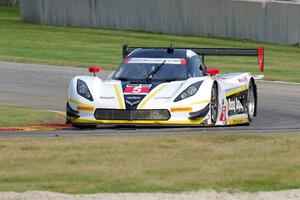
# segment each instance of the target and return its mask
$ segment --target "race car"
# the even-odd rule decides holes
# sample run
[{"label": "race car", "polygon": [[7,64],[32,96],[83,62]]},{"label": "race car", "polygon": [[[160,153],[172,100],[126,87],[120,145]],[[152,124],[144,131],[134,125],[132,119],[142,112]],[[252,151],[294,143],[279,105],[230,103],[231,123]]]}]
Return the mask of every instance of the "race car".
[{"label": "race car", "polygon": [[257,56],[261,71],[264,69],[264,48],[260,47],[256,49],[216,48],[189,48],[159,47],[131,47],[123,45],[123,61],[115,71],[105,80],[100,79],[96,74],[100,71],[100,67],[92,67],[88,70],[93,74],[89,76],[76,76],[72,78],[69,85],[66,109],[67,122],[78,128],[95,128],[100,124],[131,125],[186,125],[209,126],[222,126],[244,124],[250,124],[257,113],[257,89],[255,80],[264,77],[260,75],[253,77],[249,72],[237,73],[219,74],[220,70],[215,68],[207,68],[204,62],[204,56]]}]

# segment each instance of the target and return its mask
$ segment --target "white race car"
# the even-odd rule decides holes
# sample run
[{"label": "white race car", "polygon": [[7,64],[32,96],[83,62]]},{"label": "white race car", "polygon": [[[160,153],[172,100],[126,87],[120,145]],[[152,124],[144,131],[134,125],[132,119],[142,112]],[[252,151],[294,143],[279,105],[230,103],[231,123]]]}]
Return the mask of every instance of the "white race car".
[{"label": "white race car", "polygon": [[253,77],[249,72],[241,73],[219,74],[219,69],[208,69],[204,63],[204,56],[257,56],[262,72],[264,65],[264,50],[262,46],[257,49],[208,48],[152,48],[130,47],[123,45],[123,61],[117,69],[105,80],[100,79],[96,74],[100,70],[97,66],[90,68],[91,76],[74,76],[70,82],[66,110],[67,122],[78,128],[96,128],[99,124],[134,125],[187,125],[210,126],[221,126],[241,124],[250,124],[257,112],[257,90],[255,79],[264,77],[262,76]]}]

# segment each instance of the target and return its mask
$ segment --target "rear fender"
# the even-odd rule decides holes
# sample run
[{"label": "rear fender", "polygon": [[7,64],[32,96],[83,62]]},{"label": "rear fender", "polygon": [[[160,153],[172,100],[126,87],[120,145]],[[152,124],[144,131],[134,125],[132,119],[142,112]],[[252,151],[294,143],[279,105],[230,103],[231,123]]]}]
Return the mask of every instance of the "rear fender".
[{"label": "rear fender", "polygon": [[254,93],[255,101],[255,105],[254,116],[257,116],[257,98],[258,100],[257,95],[257,86],[254,78],[251,78],[250,82],[249,83],[249,84],[253,84],[254,88]]}]

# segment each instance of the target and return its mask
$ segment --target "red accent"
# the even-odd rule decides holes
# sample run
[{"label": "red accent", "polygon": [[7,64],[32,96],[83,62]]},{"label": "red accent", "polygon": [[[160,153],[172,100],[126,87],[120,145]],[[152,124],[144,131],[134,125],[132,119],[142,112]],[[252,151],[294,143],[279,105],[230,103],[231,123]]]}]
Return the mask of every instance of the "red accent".
[{"label": "red accent", "polygon": [[72,127],[72,125],[70,124],[37,124],[39,125],[34,125],[34,126],[49,127],[66,128]]},{"label": "red accent", "polygon": [[129,85],[125,88],[124,93],[127,94],[148,94],[150,91],[150,86],[141,86],[139,85],[135,86]]},{"label": "red accent", "polygon": [[127,57],[124,61],[124,64],[128,64],[131,59],[130,56],[128,59]]},{"label": "red accent", "polygon": [[260,66],[260,72],[264,72],[264,47],[259,47],[258,50],[258,62]]},{"label": "red accent", "polygon": [[89,72],[91,73],[95,73],[93,74],[100,72],[100,67],[97,66],[93,66],[89,68]]},{"label": "red accent", "polygon": [[220,117],[220,121],[226,121],[226,106],[222,106],[222,112]]},{"label": "red accent", "polygon": [[220,70],[216,68],[210,68],[212,69],[207,69],[206,72],[208,74],[212,76],[213,76],[220,73]]},{"label": "red accent", "polygon": [[182,64],[186,64],[187,63],[186,59],[180,59],[180,63]]}]

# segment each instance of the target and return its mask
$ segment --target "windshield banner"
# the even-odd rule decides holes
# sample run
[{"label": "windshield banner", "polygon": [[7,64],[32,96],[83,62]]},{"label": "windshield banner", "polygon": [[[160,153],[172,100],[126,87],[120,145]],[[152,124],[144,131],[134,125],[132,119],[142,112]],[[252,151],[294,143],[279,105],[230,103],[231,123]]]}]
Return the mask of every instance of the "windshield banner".
[{"label": "windshield banner", "polygon": [[160,64],[164,62],[166,63],[164,64],[186,64],[186,59],[182,58],[183,59],[177,58],[145,58],[130,58],[125,61],[125,64],[138,64],[136,63],[143,64]]}]

